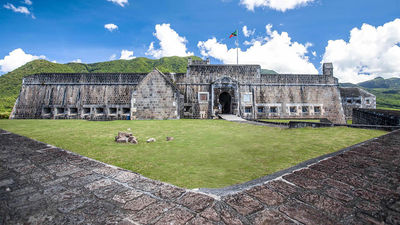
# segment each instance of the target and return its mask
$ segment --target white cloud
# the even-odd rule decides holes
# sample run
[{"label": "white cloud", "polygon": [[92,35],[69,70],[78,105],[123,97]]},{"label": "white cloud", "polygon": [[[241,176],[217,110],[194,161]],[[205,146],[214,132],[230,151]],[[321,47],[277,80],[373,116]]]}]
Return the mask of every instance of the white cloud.
[{"label": "white cloud", "polygon": [[43,59],[47,58],[44,55],[36,56],[30,54],[26,54],[21,48],[19,48],[12,51],[6,56],[2,59],[0,59],[0,63],[1,71],[4,72],[9,72],[33,60],[38,59]]},{"label": "white cloud", "polygon": [[110,31],[111,32],[114,30],[118,29],[118,26],[114,24],[109,23],[111,24],[106,24],[105,23],[104,28]]},{"label": "white cloud", "polygon": [[8,3],[3,6],[3,7],[7,9],[9,9],[17,13],[22,13],[28,15],[32,14],[31,13],[26,7],[22,6],[16,7],[12,4],[10,3]]},{"label": "white cloud", "polygon": [[[297,42],[292,41],[287,32],[278,33],[278,32],[272,30],[272,25],[266,25],[266,35],[263,40],[259,40],[255,39],[248,43],[250,46],[245,51],[239,50],[239,64],[259,64],[263,68],[268,69],[272,69],[280,73],[306,73],[317,74],[318,72],[312,63],[310,63],[307,55],[308,49],[312,44],[310,43],[301,44]],[[227,45],[220,43],[215,37],[203,42],[201,41],[197,44],[203,57],[213,57],[220,60],[224,63],[229,64],[236,64],[236,48],[228,49]]]},{"label": "white cloud", "polygon": [[242,30],[245,37],[249,37],[253,35],[254,35],[255,31],[255,29],[251,30],[248,30],[247,26],[243,26]]},{"label": "white cloud", "polygon": [[193,55],[193,52],[187,52],[187,48],[186,45],[187,41],[185,37],[181,37],[177,32],[170,27],[170,24],[157,24],[155,27],[156,32],[152,34],[159,40],[160,49],[156,49],[154,46],[154,42],[151,42],[147,51],[145,55],[150,55],[157,58],[168,56],[188,56]]},{"label": "white cloud", "polygon": [[31,0],[25,0],[24,3],[24,4],[28,5],[32,5],[33,4]]},{"label": "white cloud", "polygon": [[117,56],[116,54],[112,54],[109,58],[109,60],[115,60]]},{"label": "white cloud", "polygon": [[122,50],[121,53],[120,59],[127,60],[133,59],[137,57],[135,57],[134,55],[133,57],[134,53],[133,51],[126,50]]},{"label": "white cloud", "polygon": [[312,51],[312,54],[315,58],[317,55],[316,51]]},{"label": "white cloud", "polygon": [[108,0],[106,1],[112,2],[121,6],[121,7],[125,7],[123,6],[128,5],[128,0]]},{"label": "white cloud", "polygon": [[393,77],[400,77],[400,69],[399,65],[400,59],[400,19],[396,19],[381,26],[375,27],[368,24],[364,24],[360,28],[353,28],[350,32],[350,38],[348,42],[344,40],[329,40],[321,63],[326,62],[332,62],[334,67],[334,74],[342,82],[349,82],[356,83],[371,79],[378,76],[386,78]]},{"label": "white cloud", "polygon": [[78,59],[72,61],[72,63],[82,63],[82,60],[78,58]]},{"label": "white cloud", "polygon": [[275,10],[284,12],[287,10],[293,9],[297,7],[304,6],[311,2],[315,1],[313,0],[240,0],[240,4],[244,5],[248,10],[254,11],[255,6],[256,7],[267,7]]}]

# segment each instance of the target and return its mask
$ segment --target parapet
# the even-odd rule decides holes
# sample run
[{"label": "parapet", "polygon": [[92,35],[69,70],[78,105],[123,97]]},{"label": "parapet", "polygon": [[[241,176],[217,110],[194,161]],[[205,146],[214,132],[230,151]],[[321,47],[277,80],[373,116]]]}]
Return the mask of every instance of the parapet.
[{"label": "parapet", "polygon": [[188,58],[188,66],[193,65],[209,65],[210,63],[210,59],[208,58],[205,60],[193,60],[192,58]]}]

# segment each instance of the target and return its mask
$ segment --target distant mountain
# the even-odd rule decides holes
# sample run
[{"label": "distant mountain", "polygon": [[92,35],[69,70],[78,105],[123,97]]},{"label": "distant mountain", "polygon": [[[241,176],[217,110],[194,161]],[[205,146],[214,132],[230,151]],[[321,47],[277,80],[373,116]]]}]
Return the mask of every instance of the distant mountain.
[{"label": "distant mountain", "polygon": [[393,78],[385,79],[381,77],[377,77],[377,78],[367,81],[359,83],[358,84],[359,86],[367,88],[391,88],[400,89],[400,78]]}]

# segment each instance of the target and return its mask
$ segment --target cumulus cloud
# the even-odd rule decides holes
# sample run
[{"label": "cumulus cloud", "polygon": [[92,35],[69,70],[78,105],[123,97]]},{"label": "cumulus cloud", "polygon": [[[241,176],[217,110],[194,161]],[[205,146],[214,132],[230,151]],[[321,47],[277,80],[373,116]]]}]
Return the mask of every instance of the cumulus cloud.
[{"label": "cumulus cloud", "polygon": [[122,50],[121,53],[120,59],[127,60],[133,59],[137,57],[135,57],[134,55],[133,57],[134,53],[133,51],[126,50]]},{"label": "cumulus cloud", "polygon": [[118,27],[118,26],[114,24],[110,23],[111,24],[106,24],[105,23],[104,28],[110,31],[111,32],[119,28]]},{"label": "cumulus cloud", "polygon": [[108,0],[106,1],[112,2],[121,6],[121,7],[125,7],[123,6],[128,5],[128,0]]},{"label": "cumulus cloud", "polygon": [[400,62],[400,19],[396,19],[381,26],[375,27],[368,24],[364,24],[359,28],[353,28],[350,32],[350,37],[348,42],[344,40],[329,40],[321,63],[326,62],[332,62],[334,67],[334,74],[342,82],[349,82],[356,83],[371,79],[378,76],[386,78],[393,77],[400,77],[400,68],[398,63]]},{"label": "cumulus cloud", "polygon": [[[307,55],[308,49],[313,44],[309,43],[302,44],[292,41],[287,32],[278,33],[277,31],[272,30],[272,25],[266,25],[266,36],[261,40],[254,39],[252,42],[249,42],[249,46],[245,51],[239,50],[239,64],[259,64],[262,68],[274,70],[281,73],[308,73],[317,74],[318,72],[312,63],[310,63]],[[204,41],[200,41],[198,45],[201,55],[205,57],[212,57],[222,61],[223,63],[230,64],[236,64],[236,48],[228,48],[227,45],[220,42],[215,37]]]},{"label": "cumulus cloud", "polygon": [[28,5],[32,5],[32,1],[30,0],[25,0],[24,3],[24,4]]},{"label": "cumulus cloud", "polygon": [[43,59],[47,58],[43,55],[37,56],[25,53],[21,48],[19,48],[12,51],[6,56],[2,59],[0,59],[0,67],[2,72],[9,72],[33,60],[38,59]]},{"label": "cumulus cloud", "polygon": [[253,11],[254,11],[255,7],[267,7],[275,10],[284,12],[288,10],[293,9],[297,7],[304,6],[311,2],[315,1],[313,0],[240,0],[240,4],[244,5],[248,10]]},{"label": "cumulus cloud", "polygon": [[248,30],[247,26],[243,26],[242,30],[245,37],[249,37],[253,35],[254,35],[255,31],[255,29],[251,30]]},{"label": "cumulus cloud", "polygon": [[155,27],[156,32],[152,34],[159,40],[159,44],[160,48],[156,49],[154,46],[154,42],[151,42],[147,51],[145,55],[150,55],[157,58],[168,56],[188,56],[193,55],[193,52],[188,52],[186,45],[187,41],[185,37],[181,37],[177,32],[170,27],[170,24],[157,24]]}]

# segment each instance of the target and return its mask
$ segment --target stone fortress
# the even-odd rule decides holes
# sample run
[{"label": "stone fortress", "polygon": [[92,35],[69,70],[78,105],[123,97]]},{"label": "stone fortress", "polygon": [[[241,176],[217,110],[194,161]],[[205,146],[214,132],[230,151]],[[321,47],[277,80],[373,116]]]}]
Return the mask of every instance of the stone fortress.
[{"label": "stone fortress", "polygon": [[176,73],[164,74],[156,69],[147,74],[131,73],[103,73],[59,74],[55,73],[30,75],[23,79],[21,91],[10,117],[14,119],[77,119],[106,120],[119,119],[123,120],[146,119],[173,119],[188,118],[209,119],[214,118],[221,114],[233,114],[248,119],[279,118],[302,118],[327,119],[335,123],[345,123],[345,118],[349,116],[343,107],[350,98],[355,100],[354,107],[375,106],[375,97],[362,98],[363,105],[357,103],[358,96],[342,96],[352,92],[341,91],[337,79],[333,75],[333,67],[331,63],[323,64],[323,75],[301,74],[262,74],[260,65],[211,65],[209,60],[196,61],[189,59],[186,73]]}]

